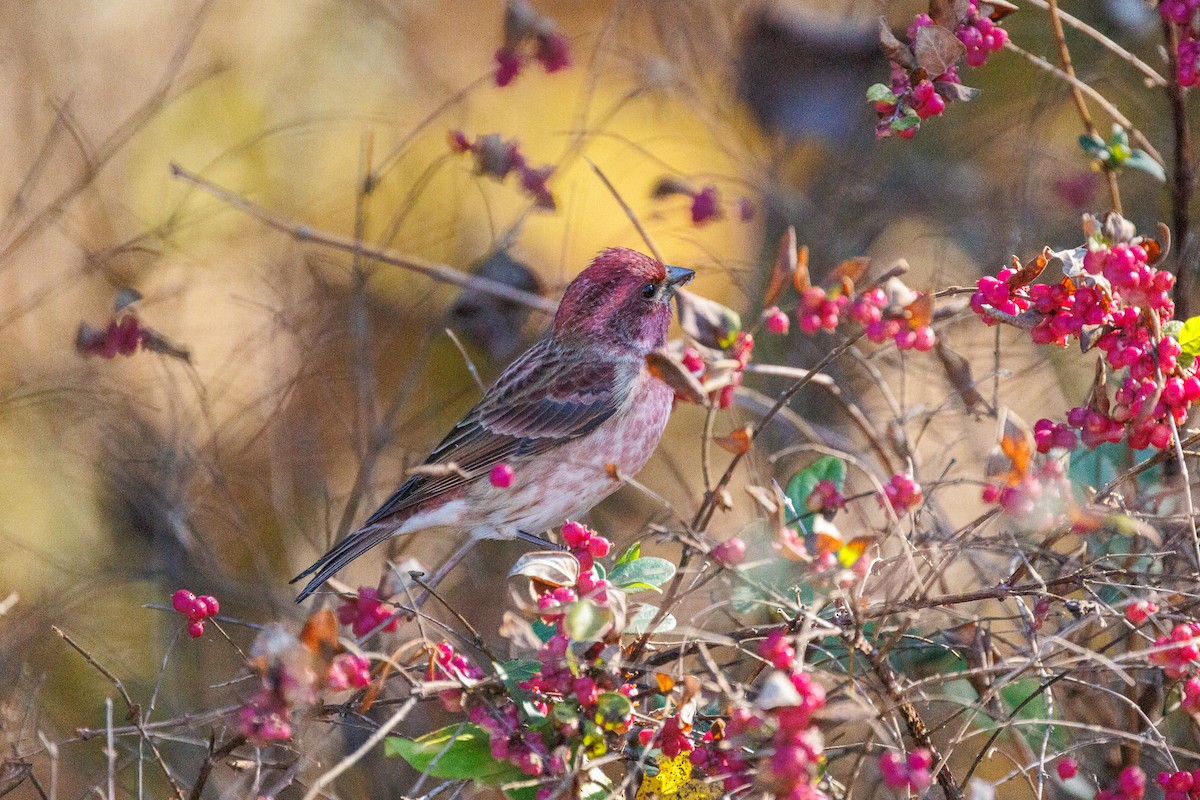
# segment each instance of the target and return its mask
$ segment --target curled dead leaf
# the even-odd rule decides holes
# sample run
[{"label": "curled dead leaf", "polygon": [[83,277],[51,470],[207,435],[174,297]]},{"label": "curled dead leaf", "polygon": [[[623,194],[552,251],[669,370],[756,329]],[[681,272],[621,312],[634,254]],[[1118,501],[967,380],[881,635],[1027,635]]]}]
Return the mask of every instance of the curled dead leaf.
[{"label": "curled dead leaf", "polygon": [[736,455],[741,455],[749,452],[752,445],[752,436],[753,432],[751,426],[744,426],[744,427],[733,431],[726,436],[714,437],[713,442],[723,449]]},{"label": "curled dead leaf", "polygon": [[966,48],[952,31],[940,25],[929,25],[917,29],[913,49],[918,66],[926,72],[930,79],[947,73],[966,53]]},{"label": "curled dead leaf", "polygon": [[942,340],[938,339],[935,344],[935,351],[951,384],[958,393],[966,406],[967,410],[974,413],[982,408],[986,409],[987,404],[976,388],[969,362],[962,356],[949,348]]},{"label": "curled dead leaf", "polygon": [[792,281],[798,267],[798,259],[796,235],[794,226],[789,226],[781,238],[772,270],[764,295],[763,306],[771,306],[785,286]]},{"label": "curled dead leaf", "polygon": [[801,245],[797,251],[797,256],[796,269],[792,277],[793,285],[798,293],[802,293],[811,286],[811,278],[809,270],[809,250],[807,245]]},{"label": "curled dead leaf", "polygon": [[683,401],[700,405],[708,405],[708,394],[695,375],[684,367],[680,360],[663,347],[652,352],[646,356],[647,367],[651,374],[663,381],[675,391],[676,398]]}]

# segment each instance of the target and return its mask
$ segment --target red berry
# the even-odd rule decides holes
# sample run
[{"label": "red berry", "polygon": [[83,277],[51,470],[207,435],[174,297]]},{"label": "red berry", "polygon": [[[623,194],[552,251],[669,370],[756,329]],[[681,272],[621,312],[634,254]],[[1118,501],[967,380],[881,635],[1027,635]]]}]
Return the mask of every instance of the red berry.
[{"label": "red berry", "polygon": [[201,637],[203,635],[205,628],[204,622],[200,620],[194,620],[188,624],[187,629],[188,635],[193,639]]},{"label": "red berry", "polygon": [[498,463],[490,472],[489,479],[492,485],[498,488],[508,488],[512,485],[514,477],[514,471],[512,467],[506,463]]},{"label": "red berry", "polygon": [[197,598],[192,592],[181,589],[174,593],[172,600],[173,607],[178,612],[186,615]]},{"label": "red berry", "polygon": [[766,319],[765,324],[768,331],[774,334],[781,335],[785,335],[788,333],[790,322],[789,316],[777,307],[773,307],[766,311]]},{"label": "red berry", "polygon": [[1078,766],[1074,760],[1066,756],[1058,762],[1056,766],[1057,773],[1060,779],[1065,781],[1071,779],[1077,774]]}]

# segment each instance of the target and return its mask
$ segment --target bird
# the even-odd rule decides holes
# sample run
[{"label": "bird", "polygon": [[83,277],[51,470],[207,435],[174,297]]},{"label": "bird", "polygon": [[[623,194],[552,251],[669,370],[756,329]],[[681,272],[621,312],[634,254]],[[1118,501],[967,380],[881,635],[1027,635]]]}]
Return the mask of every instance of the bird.
[{"label": "bird", "polygon": [[[658,445],[673,406],[674,390],[647,368],[647,356],[666,344],[675,290],[693,280],[694,270],[672,266],[630,248],[611,248],[601,251],[566,288],[548,332],[506,368],[478,402],[383,505],[291,582],[311,577],[295,601],[302,602],[343,567],[390,538],[435,528],[451,528],[470,535],[432,580],[435,584],[479,539],[520,539],[548,545],[538,534],[588,511],[643,467]],[[511,468],[511,482],[505,488],[490,479],[498,464]]]}]

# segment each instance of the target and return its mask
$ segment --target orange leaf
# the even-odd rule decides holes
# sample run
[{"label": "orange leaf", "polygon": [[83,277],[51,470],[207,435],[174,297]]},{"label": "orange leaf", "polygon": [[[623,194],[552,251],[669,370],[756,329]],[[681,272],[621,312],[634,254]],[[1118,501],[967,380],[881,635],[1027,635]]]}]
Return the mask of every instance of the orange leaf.
[{"label": "orange leaf", "polygon": [[337,638],[337,621],[333,612],[327,609],[316,612],[309,617],[302,629],[299,638],[303,646],[317,657],[325,661],[330,661],[339,649]]},{"label": "orange leaf", "polygon": [[816,533],[814,536],[817,554],[822,555],[838,553],[845,544],[841,539],[833,535],[825,533]]},{"label": "orange leaf", "polygon": [[672,677],[665,673],[655,673],[655,678],[659,688],[659,691],[664,694],[669,692],[675,687],[675,681]]},{"label": "orange leaf", "polygon": [[837,556],[839,561],[843,566],[848,567],[853,566],[863,554],[868,546],[873,542],[872,537],[867,537],[857,537],[844,544],[837,552]]},{"label": "orange leaf", "polygon": [[809,252],[807,245],[801,245],[797,252],[797,262],[796,269],[792,276],[793,285],[797,292],[802,293],[811,286],[811,280],[808,266]]},{"label": "orange leaf", "polygon": [[847,278],[853,282],[858,282],[868,269],[870,264],[870,259],[865,257],[858,257],[843,261],[832,271],[830,277],[832,282],[841,282],[843,278]]},{"label": "orange leaf", "polygon": [[1018,271],[1007,279],[1007,285],[1010,290],[1015,290],[1031,284],[1044,270],[1052,256],[1050,248],[1045,246],[1043,251],[1034,259],[1022,266],[1017,258],[1013,257],[1013,267]]},{"label": "orange leaf", "polygon": [[731,432],[728,436],[716,437],[712,440],[723,449],[736,455],[741,455],[747,453],[750,449],[752,442],[752,430],[749,425]]},{"label": "orange leaf", "polygon": [[769,282],[764,294],[763,306],[772,306],[775,300],[788,282],[794,279],[798,266],[797,240],[794,226],[789,226],[781,238]]},{"label": "orange leaf", "polygon": [[929,325],[933,321],[934,303],[934,297],[932,292],[921,292],[905,309],[906,315],[909,326],[914,329]]}]

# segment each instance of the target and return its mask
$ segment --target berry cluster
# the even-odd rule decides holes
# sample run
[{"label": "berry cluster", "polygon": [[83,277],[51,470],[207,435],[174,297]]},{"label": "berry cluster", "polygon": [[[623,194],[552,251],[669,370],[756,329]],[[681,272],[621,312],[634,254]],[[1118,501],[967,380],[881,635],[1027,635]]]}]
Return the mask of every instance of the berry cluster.
[{"label": "berry cluster", "polygon": [[329,666],[326,679],[326,684],[331,690],[338,691],[353,688],[357,689],[366,687],[370,682],[370,663],[365,657],[350,653],[343,653],[334,657]]},{"label": "berry cluster", "polygon": [[237,727],[240,733],[256,743],[267,744],[278,741],[286,741],[292,737],[291,716],[291,706],[284,693],[264,682],[263,687],[238,710]]},{"label": "berry cluster", "polygon": [[919,506],[923,501],[923,489],[910,475],[899,473],[892,476],[888,483],[884,485],[884,492],[882,496],[876,495],[881,507],[890,506],[896,514],[902,514]]},{"label": "berry cluster", "polygon": [[1185,771],[1173,772],[1162,772],[1157,775],[1156,782],[1162,789],[1164,793],[1164,800],[1200,800],[1200,769],[1191,772]]},{"label": "berry cluster", "polygon": [[[473,683],[484,677],[483,671],[457,652],[449,642],[442,642],[434,646],[427,673],[427,680],[450,680],[459,682],[468,687]],[[446,709],[453,712],[462,711],[463,691],[451,689],[439,693],[439,697]]]},{"label": "berry cluster", "polygon": [[218,601],[214,597],[207,595],[198,596],[189,591],[181,589],[174,593],[172,600],[173,609],[189,619],[187,629],[188,635],[192,638],[198,638],[203,635],[205,628],[205,619],[214,617],[218,614],[220,609]]},{"label": "berry cluster", "polygon": [[462,130],[451,130],[448,135],[450,150],[456,153],[471,153],[474,157],[477,174],[490,176],[502,182],[512,173],[517,174],[522,190],[533,199],[535,207],[549,211],[555,210],[556,202],[546,183],[555,170],[552,165],[531,167],[515,139],[506,140],[496,133],[480,135],[472,142]]},{"label": "berry cluster", "polygon": [[[907,290],[898,281],[895,285],[897,297],[893,298],[881,286],[873,286],[859,293],[855,293],[852,281],[844,279],[832,289],[827,290],[817,286],[809,286],[802,291],[797,311],[797,322],[802,331],[810,334],[820,330],[833,331],[837,329],[844,316],[861,325],[865,336],[875,344],[892,340],[900,350],[930,351],[936,343],[936,335],[918,308],[924,301],[924,296]],[[902,294],[907,302],[901,303],[897,298]]]},{"label": "berry cluster", "polygon": [[380,599],[378,589],[370,587],[360,587],[357,595],[346,599],[337,609],[338,620],[343,625],[350,625],[355,636],[361,638],[386,622],[381,631],[391,632],[396,630],[399,624],[399,618],[393,618],[393,613]]},{"label": "berry cluster", "polygon": [[1200,0],[1161,0],[1158,9],[1163,20],[1177,27],[1179,34],[1178,46],[1176,53],[1176,70],[1178,81],[1182,87],[1200,85],[1200,41],[1197,37],[1195,25],[1196,12],[1200,7]]},{"label": "berry cluster", "polygon": [[889,788],[907,790],[920,794],[930,786],[932,779],[931,774],[932,760],[930,752],[926,749],[922,748],[911,751],[906,758],[893,751],[887,751],[880,757],[879,766],[884,782]]},{"label": "berry cluster", "polygon": [[[449,710],[465,709],[469,719],[488,734],[491,754],[496,759],[512,763],[528,776],[563,775],[568,771],[569,754],[581,749],[593,758],[604,754],[633,724],[633,708],[628,699],[638,692],[632,684],[623,683],[602,642],[574,642],[570,636],[568,614],[582,602],[602,607],[608,603],[609,582],[599,577],[595,560],[611,553],[611,542],[579,523],[569,522],[562,527],[562,537],[580,563],[580,574],[574,585],[549,588],[539,595],[537,605],[540,621],[554,629],[537,654],[538,671],[517,685],[526,696],[523,706],[503,687],[477,686],[484,673],[446,642],[435,647],[428,678],[461,682],[465,688],[441,692],[440,697]],[[548,722],[531,727],[522,708],[545,718]],[[549,796],[551,789],[541,789],[538,796]]]},{"label": "berry cluster", "polygon": [[[970,306],[988,325],[1004,322],[1026,329],[1035,343],[1066,346],[1071,338],[1101,349],[1112,372],[1123,371],[1122,381],[1110,397],[1103,380],[1098,382],[1087,405],[1068,412],[1066,427],[1043,419],[1034,426],[1038,449],[1044,453],[1053,448],[1072,449],[1075,445],[1072,431],[1077,431],[1086,448],[1126,438],[1131,449],[1167,449],[1172,439],[1171,423],[1182,424],[1191,405],[1200,400],[1200,383],[1193,361],[1186,366],[1179,359],[1182,349],[1178,341],[1162,331],[1175,309],[1169,295],[1175,279],[1169,272],[1152,267],[1161,252],[1156,242],[1134,237],[1131,225],[1112,213],[1101,223],[1089,217],[1085,227],[1090,236],[1087,246],[1055,254],[1048,250],[1024,268],[1017,262],[994,277],[980,278]],[[1057,284],[1032,284],[1052,257],[1062,259],[1064,278]]]},{"label": "berry cluster", "polygon": [[824,746],[819,732],[812,722],[812,715],[825,704],[825,690],[802,671],[795,650],[783,632],[777,630],[762,643],[759,653],[779,670],[768,678],[775,699],[770,708],[735,707],[728,715],[722,733],[717,735],[719,728],[709,729],[689,756],[692,765],[707,775],[722,777],[725,792],[730,793],[753,783],[754,759],[758,757],[759,782],[775,796],[800,800],[818,800],[825,796],[815,787]]},{"label": "berry cluster", "polygon": [[831,516],[837,511],[845,507],[846,500],[839,490],[835,482],[828,479],[822,479],[816,483],[804,502],[805,510],[812,513],[818,513],[827,516]]},{"label": "berry cluster", "polygon": [[1182,686],[1181,707],[1185,712],[1194,716],[1200,716],[1200,678],[1194,676],[1186,680]]},{"label": "berry cluster", "polygon": [[735,566],[742,563],[746,556],[746,544],[740,537],[733,537],[715,546],[710,552],[710,556],[716,561],[726,566]]},{"label": "berry cluster", "polygon": [[[675,196],[688,198],[691,222],[698,227],[722,219],[725,215],[725,208],[718,188],[712,184],[706,184],[698,188],[686,179],[676,175],[666,175],[658,179],[651,192],[652,198],[658,200]],[[742,222],[748,222],[754,218],[756,210],[754,204],[745,196],[736,199],[732,205],[738,219]]]},{"label": "berry cluster", "polygon": [[772,307],[764,311],[763,316],[765,326],[768,332],[777,335],[785,335],[789,332],[790,324],[790,317],[776,306]]},{"label": "berry cluster", "polygon": [[1136,766],[1126,767],[1119,775],[1116,787],[1099,791],[1095,796],[1095,800],[1141,800],[1145,797],[1145,793],[1147,777],[1142,769]]},{"label": "berry cluster", "polygon": [[553,20],[538,13],[524,0],[509,0],[506,10],[505,23],[505,42],[494,56],[496,63],[495,82],[498,87],[506,87],[513,82],[530,59],[540,62],[547,73],[553,73],[572,65],[569,41],[557,29]]},{"label": "berry cluster", "polygon": [[1013,470],[1004,476],[987,484],[982,491],[982,498],[985,503],[998,505],[1015,520],[1019,520],[1023,526],[1035,530],[1046,530],[1065,521],[1074,503],[1071,485],[1065,473],[1063,461],[1057,458],[1049,457],[1032,462],[1027,471]]},{"label": "berry cluster", "polygon": [[[593,590],[584,586],[582,579],[584,574],[590,573],[594,574],[595,559],[606,557],[611,551],[611,541],[601,536],[596,532],[577,522],[569,521],[563,525],[561,531],[562,539],[575,557],[579,562],[582,572],[579,587],[583,594]],[[603,588],[608,586],[607,582],[603,582]],[[592,583],[593,588],[598,584]]]},{"label": "berry cluster", "polygon": [[[732,362],[725,376],[725,380],[719,389],[713,389],[708,398],[723,410],[732,406],[736,389],[742,385],[745,369],[751,360],[755,343],[753,335],[745,331],[739,331],[728,350]],[[690,372],[703,384],[709,367],[700,352],[690,347],[684,347],[681,359],[682,366]]]},{"label": "berry cluster", "polygon": [[1126,606],[1124,613],[1127,620],[1135,625],[1139,625],[1143,623],[1152,615],[1156,613],[1160,610],[1156,603],[1146,600],[1137,600]]},{"label": "berry cluster", "polygon": [[893,38],[884,44],[892,66],[891,85],[875,84],[868,91],[868,100],[872,102],[877,115],[876,136],[881,139],[894,135],[904,139],[913,139],[923,120],[942,115],[949,100],[969,99],[971,92],[960,85],[957,63],[951,64],[938,75],[930,74],[927,64],[944,64],[965,55],[966,63],[972,67],[982,66],[990,55],[1002,48],[1007,40],[1007,32],[996,24],[996,18],[981,14],[977,0],[969,0],[964,12],[953,23],[953,33],[963,47],[954,53],[939,36],[921,36],[922,28],[938,28],[945,34],[947,29],[937,24],[929,14],[918,14],[907,31],[908,45]]},{"label": "berry cluster", "polygon": [[1195,671],[1200,661],[1200,623],[1192,622],[1177,624],[1169,635],[1159,636],[1155,642],[1155,648],[1163,648],[1149,655],[1149,662],[1163,668],[1164,674],[1169,678],[1180,679]]}]

